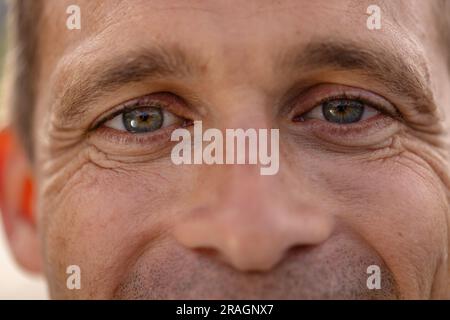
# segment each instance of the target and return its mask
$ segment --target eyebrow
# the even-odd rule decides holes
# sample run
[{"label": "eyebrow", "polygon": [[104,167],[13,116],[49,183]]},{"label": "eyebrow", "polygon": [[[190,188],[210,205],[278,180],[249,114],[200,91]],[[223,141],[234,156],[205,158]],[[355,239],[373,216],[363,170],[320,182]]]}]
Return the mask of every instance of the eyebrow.
[{"label": "eyebrow", "polygon": [[83,116],[87,111],[88,106],[94,103],[106,93],[111,92],[128,84],[141,82],[145,80],[169,77],[186,77],[194,73],[194,67],[196,64],[189,60],[185,53],[178,46],[174,46],[166,50],[160,47],[152,48],[140,48],[105,61],[93,62],[94,67],[87,73],[82,72],[82,74],[72,77],[71,81],[63,84],[62,91],[55,103],[61,107],[61,117],[66,122],[70,122]]},{"label": "eyebrow", "polygon": [[[373,45],[366,46],[350,41],[315,41],[299,48],[294,46],[285,52],[278,61],[278,65],[284,70],[290,70],[294,67],[303,70],[316,70],[328,68],[332,70],[357,71],[365,75],[378,80],[392,93],[409,99],[413,108],[419,113],[431,114],[437,110],[431,90],[426,62],[420,55],[414,53],[406,59],[393,51],[379,48]],[[200,59],[190,56],[177,45],[164,49],[160,47],[154,48],[140,48],[106,61],[93,63],[94,67],[87,74],[82,74],[65,84],[56,104],[61,106],[61,110],[57,111],[65,122],[69,123],[82,117],[87,111],[89,106],[97,101],[107,92],[111,92],[128,84],[153,79],[168,77],[183,78],[194,75],[201,67],[199,63]]]},{"label": "eyebrow", "polygon": [[379,47],[372,45],[363,46],[352,41],[314,41],[301,49],[288,51],[280,60],[281,68],[296,66],[302,69],[314,70],[323,69],[350,71],[358,71],[363,75],[376,79],[392,93],[410,100],[415,110],[420,113],[432,113],[437,110],[431,89],[429,72],[424,57],[416,52],[411,52],[406,56],[402,56],[394,50],[385,49],[387,46]]}]

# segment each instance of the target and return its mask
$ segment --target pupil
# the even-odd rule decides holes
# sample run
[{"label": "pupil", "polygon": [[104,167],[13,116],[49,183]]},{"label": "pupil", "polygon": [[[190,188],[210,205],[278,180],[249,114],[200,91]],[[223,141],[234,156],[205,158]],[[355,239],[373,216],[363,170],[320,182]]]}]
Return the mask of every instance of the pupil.
[{"label": "pupil", "polygon": [[146,107],[148,108],[143,108],[137,109],[124,113],[122,119],[123,119],[123,123],[127,131],[134,133],[140,133],[151,132],[157,130],[161,128],[163,123],[163,114],[160,108]]},{"label": "pupil", "polygon": [[346,106],[342,105],[339,105],[337,108],[339,113],[345,113]]},{"label": "pupil", "polygon": [[323,115],[327,121],[340,124],[345,124],[357,122],[361,119],[364,112],[364,106],[361,102],[357,101],[343,100],[335,100],[324,103],[322,107],[322,111]]}]

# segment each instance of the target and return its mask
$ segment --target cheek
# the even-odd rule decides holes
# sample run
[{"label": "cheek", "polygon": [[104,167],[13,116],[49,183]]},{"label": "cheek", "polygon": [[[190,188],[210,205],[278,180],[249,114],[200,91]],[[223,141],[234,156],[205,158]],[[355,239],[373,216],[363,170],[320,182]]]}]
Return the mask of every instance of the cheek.
[{"label": "cheek", "polygon": [[410,160],[406,155],[400,155],[389,159],[369,161],[352,161],[346,160],[323,164],[323,168],[335,168],[323,171],[328,183],[326,187],[337,201],[341,218],[357,232],[379,253],[393,273],[401,291],[411,297],[420,297],[419,292],[426,296],[431,292],[435,275],[442,262],[446,260],[447,250],[447,207],[445,193],[440,180],[432,170],[419,162]]},{"label": "cheek", "polygon": [[[42,199],[40,211],[48,213],[44,227],[46,255],[48,268],[47,275],[50,280],[50,288],[53,293],[65,296],[76,295],[103,298],[111,297],[115,286],[126,271],[150,245],[157,245],[161,234],[166,230],[175,207],[174,194],[178,194],[177,190],[179,175],[167,168],[134,165],[132,169],[103,169],[93,164],[86,164],[69,181],[63,192],[53,199]],[[67,277],[66,267],[73,264],[80,266],[82,277],[82,290],[67,290],[65,286]],[[101,288],[100,292],[95,288]]]}]

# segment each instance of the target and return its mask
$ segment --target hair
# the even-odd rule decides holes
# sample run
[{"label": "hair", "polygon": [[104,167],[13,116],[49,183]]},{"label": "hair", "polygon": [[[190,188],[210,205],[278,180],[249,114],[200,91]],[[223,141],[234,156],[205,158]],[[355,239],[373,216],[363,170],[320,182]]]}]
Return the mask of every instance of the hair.
[{"label": "hair", "polygon": [[447,58],[447,67],[450,73],[450,0],[439,0],[438,5],[434,7],[435,10],[434,15],[441,18],[436,19],[437,25],[437,30],[440,35],[439,41],[442,43],[443,49]]},{"label": "hair", "polygon": [[7,102],[13,127],[16,131],[27,155],[32,161],[34,154],[32,139],[34,106],[36,101],[36,91],[39,68],[39,63],[37,56],[39,34],[36,27],[39,23],[42,11],[42,0],[8,0],[8,49],[7,61],[5,71],[7,75]]},{"label": "hair", "polygon": [[[36,103],[36,91],[39,69],[39,62],[37,58],[39,35],[37,26],[41,20],[43,0],[8,0],[9,8],[9,45],[10,49],[7,67],[9,67],[8,74],[10,83],[8,104],[10,105],[11,118],[13,126],[16,130],[26,152],[31,160],[34,158],[34,150],[32,141],[34,104]],[[439,34],[439,40],[447,57],[448,68],[450,73],[450,0],[438,0],[435,7],[436,23],[437,30]]]}]

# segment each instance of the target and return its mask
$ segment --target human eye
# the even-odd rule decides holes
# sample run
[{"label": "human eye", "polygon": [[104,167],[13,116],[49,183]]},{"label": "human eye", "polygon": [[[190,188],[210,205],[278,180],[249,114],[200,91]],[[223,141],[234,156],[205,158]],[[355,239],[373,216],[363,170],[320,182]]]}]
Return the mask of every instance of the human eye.
[{"label": "human eye", "polygon": [[399,127],[402,119],[396,107],[385,98],[368,90],[340,85],[325,84],[310,89],[295,102],[291,114],[292,122],[298,130],[312,133],[317,137],[337,145],[353,145],[366,146],[383,141],[394,134]]},{"label": "human eye", "polygon": [[143,144],[156,146],[169,142],[171,133],[176,129],[182,127],[187,127],[191,122],[187,106],[184,100],[174,94],[165,92],[151,94],[122,103],[113,108],[94,125],[92,131],[96,133],[94,137],[100,138],[113,144],[132,145],[138,146]]},{"label": "human eye", "polygon": [[364,102],[359,100],[342,98],[329,100],[321,103],[310,111],[303,115],[303,120],[313,119],[317,119],[329,122],[335,124],[349,124],[367,120],[380,114],[380,111]]},{"label": "human eye", "polygon": [[153,132],[158,130],[178,123],[183,124],[183,119],[160,107],[152,107],[148,106],[146,107],[137,107],[134,109],[129,109],[122,111],[112,119],[107,121],[103,125],[106,127],[120,131],[136,134]]},{"label": "human eye", "polygon": [[104,127],[131,134],[138,134],[151,133],[172,126],[180,126],[186,123],[187,119],[176,114],[184,113],[182,112],[184,102],[179,98],[173,94],[164,92],[165,93],[157,93],[134,99],[115,107],[113,112],[100,122],[96,127]]}]

